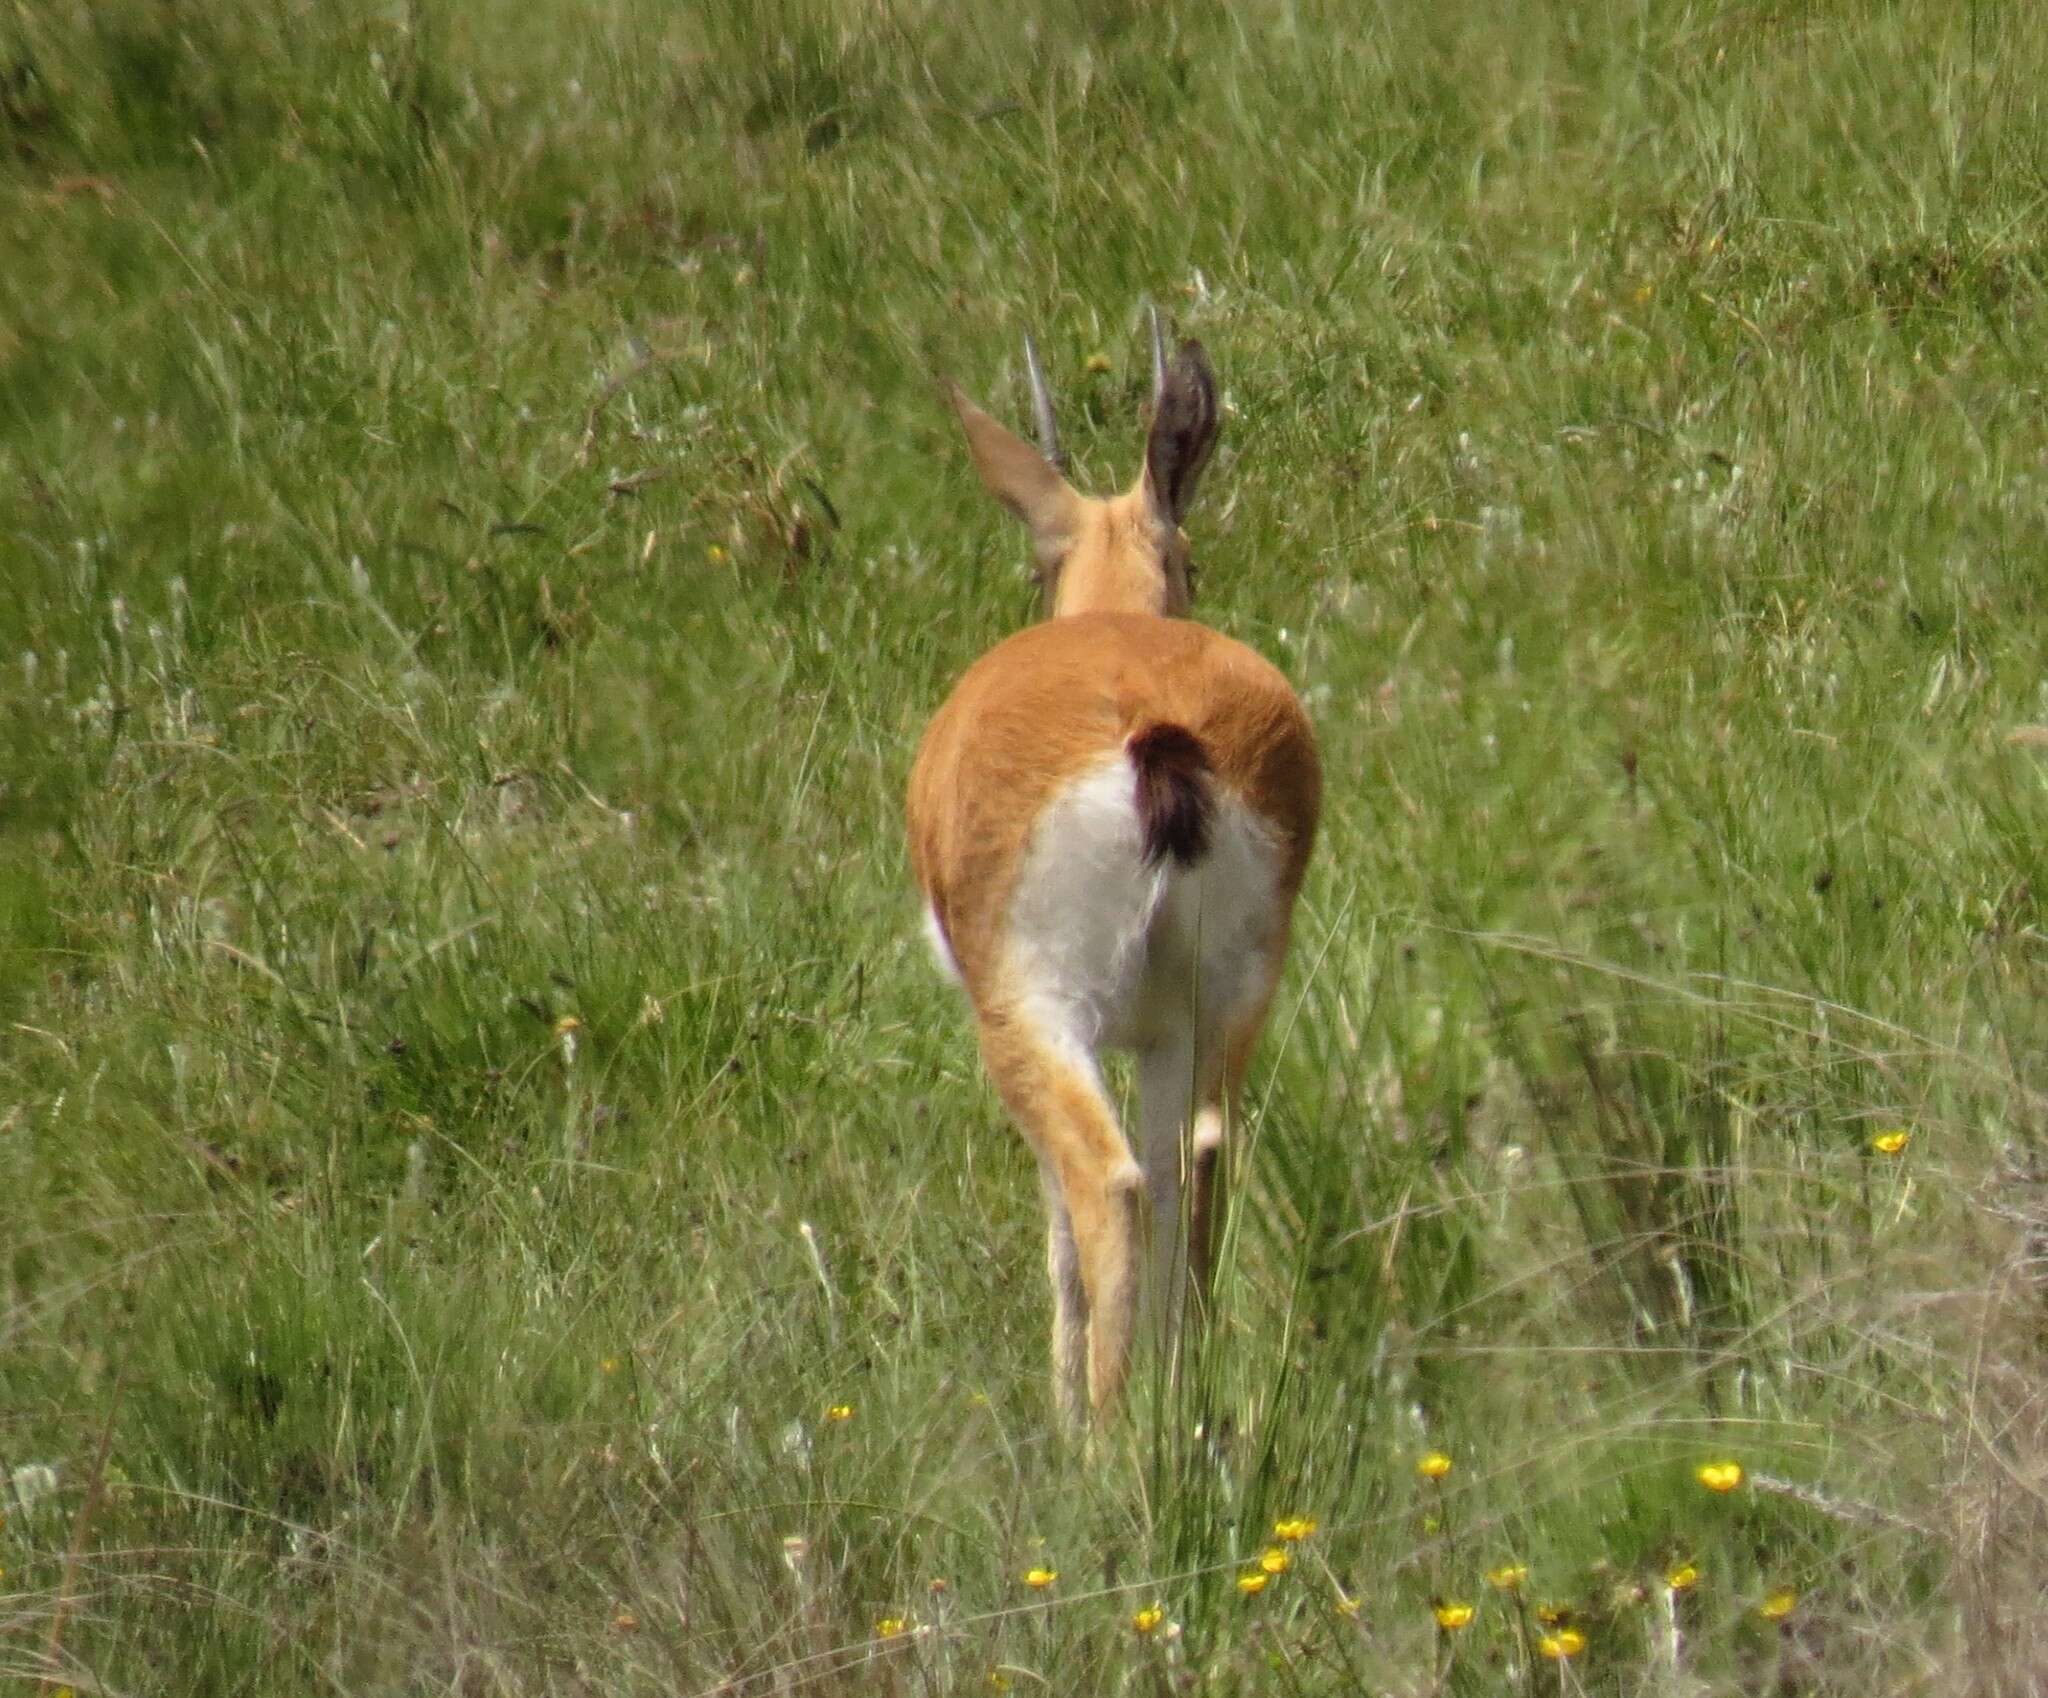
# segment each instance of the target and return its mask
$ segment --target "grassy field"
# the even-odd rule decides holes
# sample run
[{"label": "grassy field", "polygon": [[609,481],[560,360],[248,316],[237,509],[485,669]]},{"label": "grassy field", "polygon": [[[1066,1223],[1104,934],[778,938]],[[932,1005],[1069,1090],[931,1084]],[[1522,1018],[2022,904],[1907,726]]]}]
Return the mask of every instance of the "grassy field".
[{"label": "grassy field", "polygon": [[[700,0],[15,3],[0,33],[0,1687],[80,1694],[1877,1694],[2048,1691],[2048,1063],[2048,31],[1991,0],[1410,4]],[[916,733],[960,667],[1032,612],[1021,537],[977,488],[933,382],[943,372],[1018,418],[1018,330],[1044,344],[1080,473],[1100,487],[1135,467],[1148,296],[1207,345],[1226,389],[1225,442],[1192,522],[1203,614],[1280,662],[1319,722],[1327,823],[1244,1127],[1220,1318],[1178,1386],[1146,1367],[1129,1418],[1085,1461],[1051,1427],[1037,1188],[917,932],[897,807]]]}]

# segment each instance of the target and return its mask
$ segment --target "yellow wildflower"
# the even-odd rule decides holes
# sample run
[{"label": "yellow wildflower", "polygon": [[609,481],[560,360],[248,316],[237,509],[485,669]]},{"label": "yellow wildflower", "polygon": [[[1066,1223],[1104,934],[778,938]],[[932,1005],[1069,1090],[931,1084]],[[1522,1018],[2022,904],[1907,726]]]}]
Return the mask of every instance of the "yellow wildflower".
[{"label": "yellow wildflower", "polygon": [[1164,1619],[1164,1609],[1156,1602],[1138,1610],[1131,1618],[1132,1629],[1141,1636],[1150,1635],[1160,1626]]},{"label": "yellow wildflower", "polygon": [[1291,1568],[1292,1558],[1289,1552],[1280,1546],[1274,1546],[1264,1550],[1259,1559],[1259,1567],[1269,1575],[1278,1575],[1286,1572]]},{"label": "yellow wildflower", "polygon": [[1519,1591],[1528,1576],[1527,1565],[1510,1563],[1490,1570],[1485,1577],[1489,1585],[1499,1590],[1511,1592]]},{"label": "yellow wildflower", "polygon": [[1536,1607],[1534,1614],[1539,1624],[1546,1627],[1555,1627],[1567,1621],[1571,1612],[1569,1606],[1551,1602]]},{"label": "yellow wildflower", "polygon": [[1680,1565],[1671,1570],[1666,1577],[1667,1586],[1674,1592],[1690,1590],[1699,1582],[1700,1574],[1696,1566],[1689,1562]]},{"label": "yellow wildflower", "polygon": [[1474,1605],[1464,1602],[1439,1602],[1433,1606],[1433,1613],[1438,1626],[1445,1631],[1457,1631],[1468,1625],[1474,1616]]},{"label": "yellow wildflower", "polygon": [[1089,355],[1084,363],[1084,372],[1093,375],[1107,374],[1112,368],[1112,363],[1106,353],[1096,352]]},{"label": "yellow wildflower", "polygon": [[1725,1493],[1735,1490],[1743,1483],[1744,1471],[1740,1462],[1726,1461],[1703,1463],[1696,1468],[1695,1476],[1701,1486],[1716,1493]]},{"label": "yellow wildflower", "polygon": [[1271,1576],[1262,1570],[1254,1569],[1242,1573],[1237,1577],[1236,1584],[1240,1592],[1247,1596],[1253,1596],[1264,1590],[1269,1583]]},{"label": "yellow wildflower", "polygon": [[1045,1589],[1054,1584],[1059,1578],[1059,1571],[1045,1567],[1034,1567],[1023,1573],[1022,1580],[1025,1585],[1034,1589]]},{"label": "yellow wildflower", "polygon": [[1275,1537],[1284,1542],[1296,1542],[1308,1538],[1317,1531],[1318,1522],[1312,1517],[1289,1517],[1276,1521],[1273,1529]]},{"label": "yellow wildflower", "polygon": [[1903,1128],[1886,1130],[1875,1135],[1870,1139],[1870,1146],[1876,1153],[1887,1156],[1895,1156],[1903,1152],[1910,1140],[1911,1133]]},{"label": "yellow wildflower", "polygon": [[1433,1481],[1440,1480],[1452,1470],[1453,1462],[1448,1455],[1440,1451],[1433,1451],[1420,1458],[1416,1465],[1417,1473],[1422,1477]]},{"label": "yellow wildflower", "polygon": [[992,1668],[987,1674],[987,1683],[992,1691],[999,1693],[1008,1692],[1011,1688],[1012,1683],[1008,1675],[1001,1668]]},{"label": "yellow wildflower", "polygon": [[1792,1587],[1779,1587],[1770,1592],[1758,1606],[1758,1612],[1764,1619],[1774,1621],[1781,1620],[1790,1615],[1798,1603],[1799,1593]]},{"label": "yellow wildflower", "polygon": [[852,1420],[855,1413],[855,1406],[846,1403],[832,1405],[825,1411],[824,1420],[834,1423],[841,1423]]},{"label": "yellow wildflower", "polygon": [[713,564],[723,563],[728,557],[728,551],[721,545],[714,543],[707,547],[706,554],[707,560]]},{"label": "yellow wildflower", "polygon": [[1568,1659],[1584,1649],[1586,1644],[1585,1635],[1578,1629],[1571,1627],[1562,1627],[1556,1633],[1543,1635],[1538,1641],[1538,1648],[1541,1654],[1551,1660],[1560,1661]]},{"label": "yellow wildflower", "polygon": [[1340,1590],[1336,1595],[1334,1607],[1339,1614],[1348,1618],[1356,1617],[1362,1608],[1362,1598],[1348,1594]]},{"label": "yellow wildflower", "polygon": [[907,1618],[891,1616],[879,1619],[875,1624],[874,1633],[878,1639],[888,1640],[902,1636],[909,1631],[910,1624]]},{"label": "yellow wildflower", "polygon": [[607,1376],[615,1375],[619,1369],[620,1363],[618,1357],[605,1357],[600,1363],[600,1372]]}]

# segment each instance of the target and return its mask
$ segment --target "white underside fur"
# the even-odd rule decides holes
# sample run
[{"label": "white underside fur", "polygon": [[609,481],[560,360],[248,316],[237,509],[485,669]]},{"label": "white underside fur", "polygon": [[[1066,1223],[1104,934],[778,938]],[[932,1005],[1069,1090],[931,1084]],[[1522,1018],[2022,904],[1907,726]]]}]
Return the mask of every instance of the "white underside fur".
[{"label": "white underside fur", "polygon": [[963,982],[960,968],[935,910],[928,901],[924,913],[924,923],[927,941],[939,965],[949,980],[956,984]]}]

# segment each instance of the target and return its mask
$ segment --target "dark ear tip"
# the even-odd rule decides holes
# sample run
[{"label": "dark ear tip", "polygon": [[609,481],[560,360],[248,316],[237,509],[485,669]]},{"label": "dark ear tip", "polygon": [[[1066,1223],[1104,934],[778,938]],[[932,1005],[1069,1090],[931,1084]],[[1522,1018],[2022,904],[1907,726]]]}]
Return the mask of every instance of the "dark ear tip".
[{"label": "dark ear tip", "polygon": [[1181,342],[1176,352],[1173,363],[1175,377],[1209,387],[1214,386],[1214,373],[1204,347],[1199,340],[1190,338]]}]

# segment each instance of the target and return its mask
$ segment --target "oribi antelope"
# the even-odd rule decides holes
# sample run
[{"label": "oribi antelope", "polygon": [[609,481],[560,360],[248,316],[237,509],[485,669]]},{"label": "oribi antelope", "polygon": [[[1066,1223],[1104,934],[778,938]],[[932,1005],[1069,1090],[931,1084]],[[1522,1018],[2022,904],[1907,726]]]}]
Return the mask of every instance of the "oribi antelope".
[{"label": "oribi antelope", "polygon": [[[1153,403],[1141,472],[1123,494],[1085,497],[1067,482],[1051,398],[1029,337],[1025,355],[1041,446],[1032,447],[951,386],[949,393],[981,481],[1029,530],[1048,617],[1001,642],[968,668],[927,728],[909,780],[907,814],[911,856],[935,949],[971,999],[985,1069],[1037,1158],[1047,1216],[1055,1403],[1069,1425],[1106,1416],[1120,1400],[1139,1312],[1155,1317],[1162,1343],[1172,1339],[1190,1294],[1206,1308],[1223,1198],[1223,1147],[1236,1096],[1277,984],[1320,809],[1320,769],[1311,727],[1288,680],[1253,649],[1183,617],[1190,604],[1189,547],[1181,529],[1219,430],[1215,379],[1200,343],[1183,341],[1170,362],[1153,315]],[[1105,1047],[1135,1051],[1138,1104],[1135,1152],[1097,1066]]]}]

